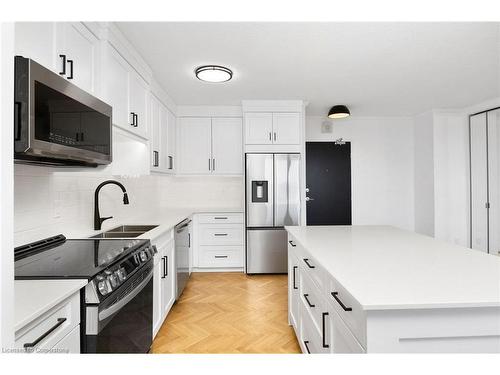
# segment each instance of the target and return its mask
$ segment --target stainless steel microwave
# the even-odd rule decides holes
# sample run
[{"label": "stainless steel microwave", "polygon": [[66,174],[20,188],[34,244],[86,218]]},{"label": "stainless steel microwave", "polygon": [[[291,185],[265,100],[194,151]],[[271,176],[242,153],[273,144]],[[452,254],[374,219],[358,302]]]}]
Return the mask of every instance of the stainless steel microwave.
[{"label": "stainless steel microwave", "polygon": [[112,107],[81,89],[66,79],[28,58],[16,56],[15,61],[14,116],[14,158],[16,162],[65,166],[81,165],[86,166],[94,166],[112,163]]}]

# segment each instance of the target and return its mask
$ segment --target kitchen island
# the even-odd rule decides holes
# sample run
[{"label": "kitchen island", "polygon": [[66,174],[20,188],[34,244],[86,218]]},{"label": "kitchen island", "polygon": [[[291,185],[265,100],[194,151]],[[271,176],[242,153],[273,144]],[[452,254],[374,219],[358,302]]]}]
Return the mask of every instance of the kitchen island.
[{"label": "kitchen island", "polygon": [[367,352],[500,352],[500,257],[453,245],[411,232],[387,226],[316,226],[312,227],[288,227],[289,321],[294,328],[303,351],[312,353]]}]

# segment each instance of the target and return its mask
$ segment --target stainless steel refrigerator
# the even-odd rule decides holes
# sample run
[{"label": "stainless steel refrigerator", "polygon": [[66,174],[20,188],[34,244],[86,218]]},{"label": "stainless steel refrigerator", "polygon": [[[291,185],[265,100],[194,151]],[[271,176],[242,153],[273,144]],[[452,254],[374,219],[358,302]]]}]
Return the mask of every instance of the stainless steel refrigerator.
[{"label": "stainless steel refrigerator", "polygon": [[245,176],[246,192],[246,272],[250,274],[259,273],[287,273],[287,236],[283,226],[292,225],[299,225],[300,211],[300,154],[288,154],[256,153],[254,154],[246,154],[246,172]]}]

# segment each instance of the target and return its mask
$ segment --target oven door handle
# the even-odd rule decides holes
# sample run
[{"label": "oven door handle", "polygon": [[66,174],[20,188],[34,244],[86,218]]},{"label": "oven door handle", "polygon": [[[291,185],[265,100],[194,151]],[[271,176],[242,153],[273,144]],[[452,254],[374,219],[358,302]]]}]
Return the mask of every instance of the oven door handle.
[{"label": "oven door handle", "polygon": [[153,271],[151,271],[141,283],[133,290],[122,299],[117,302],[109,307],[99,312],[98,317],[100,321],[104,320],[117,312],[122,308],[136,296],[138,295],[151,279],[153,275]]}]

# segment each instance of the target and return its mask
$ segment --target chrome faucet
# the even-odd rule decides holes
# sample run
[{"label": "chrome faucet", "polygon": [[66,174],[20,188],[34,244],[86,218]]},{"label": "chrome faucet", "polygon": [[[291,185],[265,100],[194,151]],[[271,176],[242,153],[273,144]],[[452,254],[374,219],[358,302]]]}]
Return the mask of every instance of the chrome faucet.
[{"label": "chrome faucet", "polygon": [[109,184],[114,184],[120,187],[123,193],[123,202],[125,205],[129,204],[128,196],[125,187],[120,182],[113,180],[107,180],[98,185],[95,191],[94,202],[94,230],[100,230],[103,222],[108,219],[112,218],[112,216],[106,217],[101,218],[99,211],[99,193],[102,187]]}]

